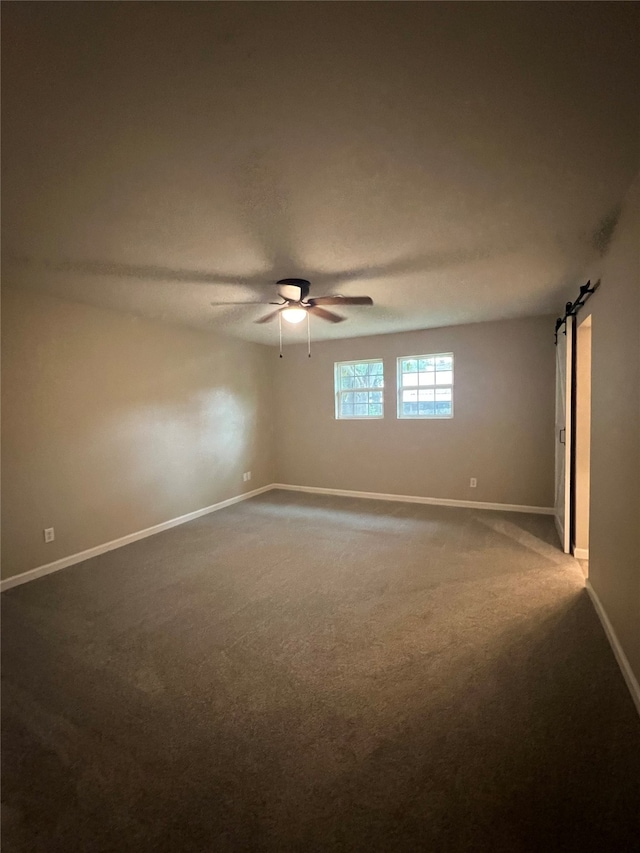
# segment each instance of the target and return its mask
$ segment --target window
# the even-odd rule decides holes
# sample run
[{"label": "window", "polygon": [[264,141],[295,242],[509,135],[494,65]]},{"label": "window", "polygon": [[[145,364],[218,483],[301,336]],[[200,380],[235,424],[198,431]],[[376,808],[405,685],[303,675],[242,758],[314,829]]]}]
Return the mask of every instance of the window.
[{"label": "window", "polygon": [[398,418],[451,418],[453,414],[453,353],[441,353],[398,358]]},{"label": "window", "polygon": [[375,360],[335,363],[335,417],[340,419],[383,418],[383,392],[384,380],[382,359]]}]

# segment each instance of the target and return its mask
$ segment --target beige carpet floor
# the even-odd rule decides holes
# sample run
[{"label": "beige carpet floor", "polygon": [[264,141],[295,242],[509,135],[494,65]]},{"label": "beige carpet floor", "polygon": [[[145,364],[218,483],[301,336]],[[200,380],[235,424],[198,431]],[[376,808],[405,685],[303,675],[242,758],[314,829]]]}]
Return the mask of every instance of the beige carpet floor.
[{"label": "beige carpet floor", "polygon": [[3,853],[290,851],[622,851],[640,850],[640,722],[587,593],[579,565],[559,552],[550,517],[272,492],[3,593]]}]

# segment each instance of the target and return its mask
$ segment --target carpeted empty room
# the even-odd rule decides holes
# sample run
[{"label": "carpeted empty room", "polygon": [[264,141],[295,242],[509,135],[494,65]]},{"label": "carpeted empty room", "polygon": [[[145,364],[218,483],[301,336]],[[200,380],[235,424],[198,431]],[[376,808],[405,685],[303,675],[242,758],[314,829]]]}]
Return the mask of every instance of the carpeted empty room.
[{"label": "carpeted empty room", "polygon": [[87,2],[14,0],[2,4],[2,169],[1,420],[2,852],[27,853],[640,853],[640,159],[640,3],[623,2],[180,2]]},{"label": "carpeted empty room", "polygon": [[546,516],[372,501],[274,491],[4,593],[4,739],[5,849],[13,851],[396,850],[506,851],[635,849],[640,833],[640,728],[633,704],[584,587],[583,574],[574,559],[558,550],[553,522]]}]

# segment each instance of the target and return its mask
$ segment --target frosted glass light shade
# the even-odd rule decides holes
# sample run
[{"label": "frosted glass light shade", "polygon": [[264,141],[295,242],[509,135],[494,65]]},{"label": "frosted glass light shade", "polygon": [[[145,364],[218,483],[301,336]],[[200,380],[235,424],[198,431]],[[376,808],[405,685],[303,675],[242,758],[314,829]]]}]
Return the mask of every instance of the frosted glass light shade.
[{"label": "frosted glass light shade", "polygon": [[288,322],[294,324],[300,323],[305,317],[307,313],[305,309],[301,308],[287,308],[282,311],[282,317]]}]

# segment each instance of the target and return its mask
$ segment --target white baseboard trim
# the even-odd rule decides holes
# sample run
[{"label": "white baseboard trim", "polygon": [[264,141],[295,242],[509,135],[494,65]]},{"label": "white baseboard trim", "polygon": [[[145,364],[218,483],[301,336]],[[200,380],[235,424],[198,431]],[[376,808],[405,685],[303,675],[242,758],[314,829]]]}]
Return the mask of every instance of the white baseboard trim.
[{"label": "white baseboard trim", "polygon": [[491,510],[552,515],[555,510],[551,507],[544,507],[484,502],[417,496],[378,493],[304,486],[277,483],[272,485],[273,489],[289,490],[294,491],[378,500],[470,508],[481,510]]},{"label": "white baseboard trim", "polygon": [[586,588],[611,646],[614,654],[639,715],[640,715],[640,685],[632,670],[628,660],[612,626],[601,602],[588,579],[586,580]]},{"label": "white baseboard trim", "polygon": [[584,548],[578,548],[573,545],[572,550],[573,555],[576,559],[585,560],[589,560],[589,550]]},{"label": "white baseboard trim", "polygon": [[197,510],[150,527],[57,560],[2,580],[0,584],[0,592],[28,582],[99,555],[182,524],[271,490],[274,486],[271,484],[225,500],[204,508]]},{"label": "white baseboard trim", "polygon": [[0,592],[7,590],[99,555],[187,522],[274,489],[278,489],[312,493],[380,500],[493,510],[542,514],[553,514],[554,508],[507,504],[412,496],[302,486],[274,483],[150,527],[57,560],[0,581]]}]

